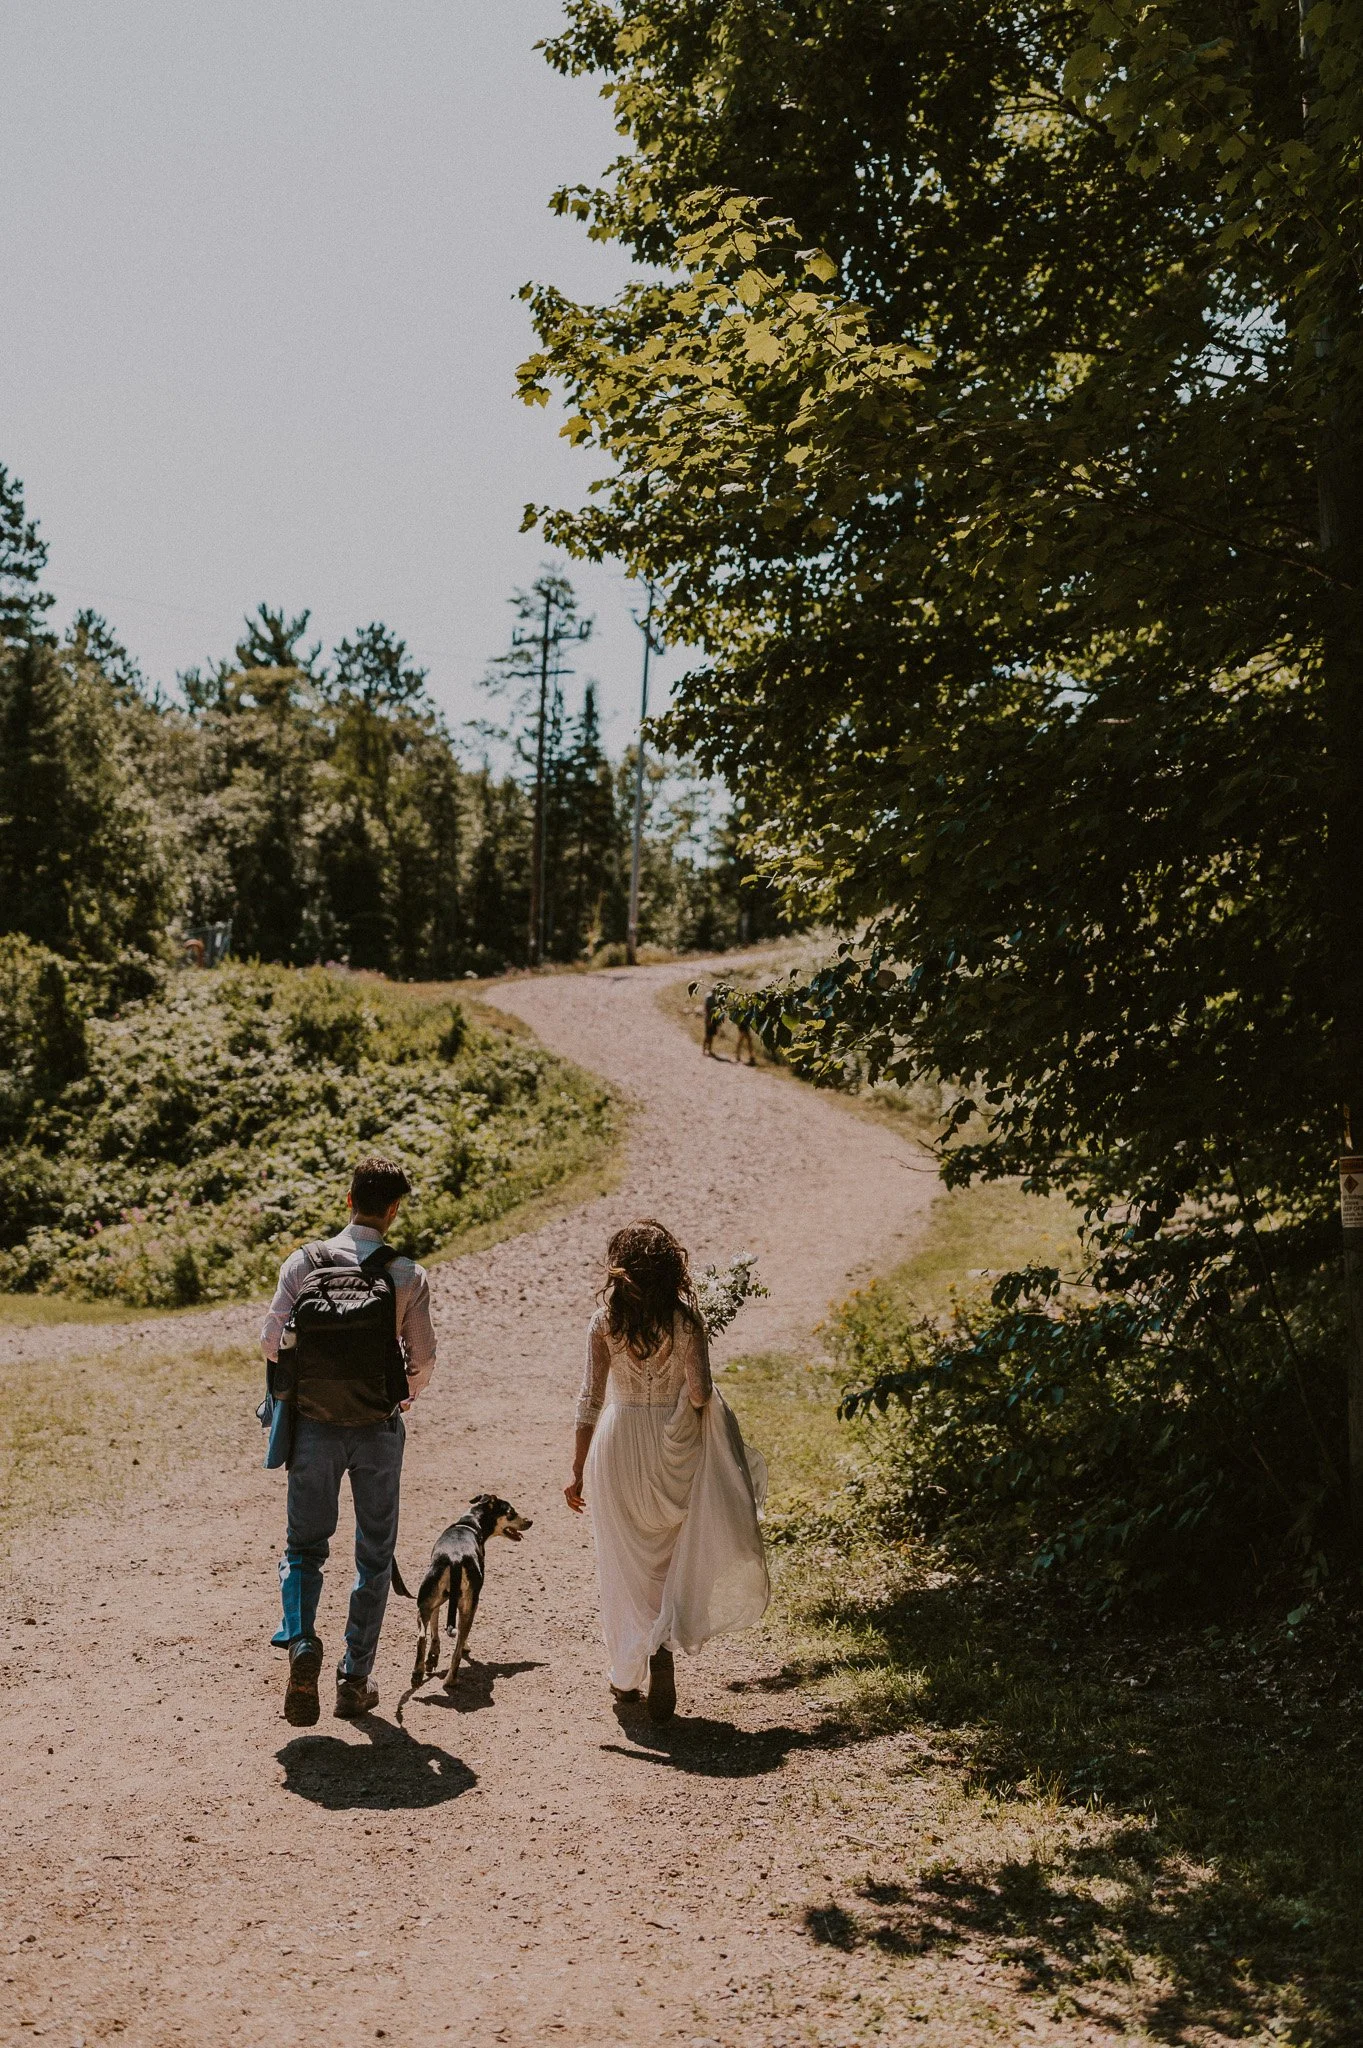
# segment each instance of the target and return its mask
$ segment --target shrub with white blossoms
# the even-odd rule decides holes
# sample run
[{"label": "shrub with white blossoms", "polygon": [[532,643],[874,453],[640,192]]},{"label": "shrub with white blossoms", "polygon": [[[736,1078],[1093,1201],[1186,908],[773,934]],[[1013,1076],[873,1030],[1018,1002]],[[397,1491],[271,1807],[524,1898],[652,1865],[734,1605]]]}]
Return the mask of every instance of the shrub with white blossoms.
[{"label": "shrub with white blossoms", "polygon": [[708,1336],[712,1338],[729,1327],[748,1298],[769,1296],[769,1289],[755,1277],[756,1254],[746,1254],[735,1258],[722,1270],[712,1265],[706,1267],[696,1282],[696,1294]]}]

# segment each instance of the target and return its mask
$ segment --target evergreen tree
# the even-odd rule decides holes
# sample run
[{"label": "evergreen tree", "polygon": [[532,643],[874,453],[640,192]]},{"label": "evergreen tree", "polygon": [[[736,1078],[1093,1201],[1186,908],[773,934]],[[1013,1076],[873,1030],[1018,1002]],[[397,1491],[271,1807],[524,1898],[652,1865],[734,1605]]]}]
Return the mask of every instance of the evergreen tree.
[{"label": "evergreen tree", "polygon": [[0,649],[0,932],[18,932],[63,955],[111,964],[130,951],[154,955],[162,944],[166,908],[166,879],[151,804],[138,776],[134,732],[113,688],[94,664],[37,636]]},{"label": "evergreen tree", "polygon": [[98,668],[108,681],[121,702],[131,705],[143,702],[149,695],[147,682],[136,660],[121,643],[105,618],[93,609],[82,608],[75,615],[66,633],[65,642],[77,660],[89,662]]},{"label": "evergreen tree", "polygon": [[463,868],[467,780],[443,727],[434,718],[416,729],[395,759],[389,818],[389,872],[393,972],[412,978],[445,978],[462,972],[469,963],[471,943],[466,920],[467,879]]},{"label": "evergreen tree", "polygon": [[[383,624],[375,621],[336,647],[329,687],[335,729],[326,772],[338,789],[345,822],[319,846],[320,879],[347,955],[354,965],[383,968],[392,960],[403,974],[449,972],[454,966],[448,938],[459,926],[457,768],[449,738],[425,695],[426,672],[410,663],[405,643]],[[437,926],[447,935],[438,967],[432,952]],[[421,815],[429,801],[432,817]]]},{"label": "evergreen tree", "polygon": [[[246,957],[305,963],[324,949],[329,933],[316,887],[316,765],[327,744],[322,686],[315,672],[319,648],[298,652],[309,613],[288,620],[262,604],[237,649],[240,668],[219,667],[205,684],[197,678],[186,692],[209,742],[204,764],[217,794],[214,825],[224,838],[231,885],[234,950]],[[291,658],[275,664],[264,656],[276,654]]]},{"label": "evergreen tree", "polygon": [[0,644],[22,642],[40,632],[42,616],[53,604],[53,597],[39,588],[39,580],[47,561],[48,545],[38,537],[37,522],[27,519],[22,483],[0,463]]},{"label": "evergreen tree", "polygon": [[474,777],[473,833],[468,894],[468,918],[472,955],[470,964],[483,972],[496,972],[508,965],[525,963],[530,894],[531,806],[517,782],[510,777],[497,781],[486,762]]},{"label": "evergreen tree", "polygon": [[611,767],[602,745],[595,683],[588,682],[567,757],[565,834],[568,854],[568,895],[566,925],[571,938],[571,952],[564,957],[587,957],[609,937],[614,938],[626,906],[625,868],[628,857],[627,821],[618,804]]},{"label": "evergreen tree", "polygon": [[246,635],[235,647],[236,661],[243,670],[260,669],[294,670],[313,678],[322,649],[320,641],[304,652],[299,646],[312,613],[307,608],[290,620],[283,610],[273,611],[262,601],[254,618],[246,618]]},{"label": "evergreen tree", "polygon": [[550,893],[557,895],[559,879],[550,856],[562,799],[563,680],[569,673],[564,648],[589,637],[592,621],[578,615],[578,600],[570,581],[546,568],[528,590],[517,591],[512,600],[519,622],[508,651],[493,662],[484,687],[510,697],[516,724],[495,736],[512,739],[531,786],[532,834],[527,949],[532,964],[550,955]]},{"label": "evergreen tree", "polygon": [[406,645],[381,623],[373,623],[337,647],[328,689],[336,727],[331,757],[355,797],[380,821],[387,821],[389,775],[404,733],[409,735],[435,715],[425,696],[426,672],[408,662]]},{"label": "evergreen tree", "polygon": [[357,697],[372,713],[391,715],[424,697],[427,672],[410,664],[406,644],[381,622],[374,622],[356,633],[354,640],[342,640],[334,651],[332,675],[336,695]]}]

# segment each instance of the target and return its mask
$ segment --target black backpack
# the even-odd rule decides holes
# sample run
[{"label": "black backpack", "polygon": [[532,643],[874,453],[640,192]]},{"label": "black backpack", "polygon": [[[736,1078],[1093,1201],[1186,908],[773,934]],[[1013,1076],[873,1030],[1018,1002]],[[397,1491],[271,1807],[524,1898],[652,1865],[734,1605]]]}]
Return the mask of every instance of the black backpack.
[{"label": "black backpack", "polygon": [[303,1247],[311,1269],[301,1285],[280,1338],[279,1355],[269,1375],[269,1390],[274,1399],[292,1403],[295,1415],[344,1426],[364,1427],[385,1421],[408,1393],[405,1362],[398,1338],[396,1288],[388,1267],[397,1254],[389,1244],[378,1244],[358,1267],[334,1263],[324,1242]]}]

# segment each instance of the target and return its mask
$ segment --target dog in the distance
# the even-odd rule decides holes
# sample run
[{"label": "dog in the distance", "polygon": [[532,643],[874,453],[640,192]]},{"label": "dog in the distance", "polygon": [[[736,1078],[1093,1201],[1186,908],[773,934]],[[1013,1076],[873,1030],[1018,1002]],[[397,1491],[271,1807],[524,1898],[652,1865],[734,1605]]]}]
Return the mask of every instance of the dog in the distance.
[{"label": "dog in the distance", "polygon": [[438,1664],[440,1612],[446,1608],[446,1630],[454,1639],[444,1690],[453,1691],[471,1627],[475,1618],[485,1574],[485,1545],[494,1535],[517,1542],[533,1526],[531,1518],[520,1516],[508,1500],[486,1493],[474,1497],[467,1512],[443,1531],[433,1547],[430,1566],[418,1590],[419,1631],[411,1684],[414,1689],[434,1675]]}]

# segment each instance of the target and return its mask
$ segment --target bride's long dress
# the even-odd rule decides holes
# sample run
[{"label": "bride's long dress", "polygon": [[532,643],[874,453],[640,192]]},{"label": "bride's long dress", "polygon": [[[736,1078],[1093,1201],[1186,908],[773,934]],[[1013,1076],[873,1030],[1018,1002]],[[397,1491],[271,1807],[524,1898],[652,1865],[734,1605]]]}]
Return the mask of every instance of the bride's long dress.
[{"label": "bride's long dress", "polygon": [[766,1469],[760,1455],[745,1446],[735,1416],[713,1386],[704,1331],[680,1309],[657,1351],[641,1361],[611,1334],[602,1308],[589,1325],[586,1367],[577,1409],[577,1426],[595,1425],[585,1467],[584,1487],[594,1529],[604,1638],[609,1652],[611,1684],[624,1691],[645,1685],[650,1655],[664,1644],[695,1653],[712,1635],[751,1626],[761,1618],[769,1600],[769,1583],[757,1512],[766,1492]]}]

